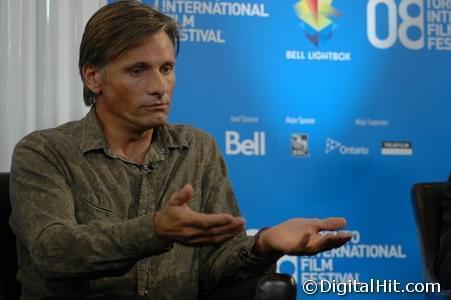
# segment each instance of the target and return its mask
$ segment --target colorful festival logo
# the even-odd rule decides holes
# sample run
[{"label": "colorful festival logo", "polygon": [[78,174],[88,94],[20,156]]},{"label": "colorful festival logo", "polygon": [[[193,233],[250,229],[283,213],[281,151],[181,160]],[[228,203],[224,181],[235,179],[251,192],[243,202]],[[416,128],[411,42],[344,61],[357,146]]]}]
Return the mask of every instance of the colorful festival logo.
[{"label": "colorful festival logo", "polygon": [[334,22],[335,19],[341,16],[341,13],[332,6],[333,0],[299,0],[294,6],[296,14],[301,21],[301,26],[303,27],[306,37],[314,44],[318,47],[321,44],[331,39],[335,30],[336,30],[337,26]]}]

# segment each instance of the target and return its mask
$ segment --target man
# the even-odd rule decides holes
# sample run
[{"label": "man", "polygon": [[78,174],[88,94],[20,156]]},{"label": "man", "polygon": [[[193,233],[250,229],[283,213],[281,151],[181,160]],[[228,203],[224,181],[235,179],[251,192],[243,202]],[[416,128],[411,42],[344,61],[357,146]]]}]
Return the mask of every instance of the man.
[{"label": "man", "polygon": [[22,300],[35,299],[53,295],[87,296],[101,294],[147,295],[156,299],[196,299],[200,291],[205,292],[222,282],[263,273],[283,254],[306,255],[340,246],[351,238],[350,233],[320,234],[322,230],[333,231],[345,226],[345,220],[340,218],[317,220],[293,219],[261,232],[255,240],[244,234],[244,220],[240,216],[221,155],[213,139],[201,131],[185,126],[167,125],[167,118],[175,81],[175,56],[178,49],[178,34],[175,21],[140,2],[126,1],[108,5],[99,10],[88,22],[81,42],[79,67],[84,86],[84,101],[93,108],[84,119],[52,129],[33,133],[19,142],[15,149],[11,173],[12,227],[18,239],[19,270],[18,277],[23,286]]}]

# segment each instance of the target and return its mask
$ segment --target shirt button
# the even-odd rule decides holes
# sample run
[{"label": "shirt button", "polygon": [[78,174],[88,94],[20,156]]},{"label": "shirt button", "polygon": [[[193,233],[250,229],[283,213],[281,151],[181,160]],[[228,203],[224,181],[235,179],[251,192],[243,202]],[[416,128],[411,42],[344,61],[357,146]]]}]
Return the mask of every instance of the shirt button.
[{"label": "shirt button", "polygon": [[240,253],[241,256],[246,258],[247,256],[248,258],[249,254],[247,250],[242,250]]}]

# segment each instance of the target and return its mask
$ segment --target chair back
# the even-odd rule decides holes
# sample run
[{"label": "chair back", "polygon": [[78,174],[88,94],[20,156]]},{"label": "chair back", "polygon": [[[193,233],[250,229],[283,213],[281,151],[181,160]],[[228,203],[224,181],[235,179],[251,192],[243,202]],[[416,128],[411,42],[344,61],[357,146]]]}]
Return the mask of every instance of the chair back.
[{"label": "chair back", "polygon": [[20,285],[16,279],[17,270],[18,268],[17,264],[16,241],[15,236],[9,225],[9,216],[11,212],[11,206],[9,196],[9,173],[0,173],[0,247],[1,251],[0,257],[1,261],[0,266],[0,299],[16,300],[20,299],[20,292],[21,290]]},{"label": "chair back", "polygon": [[446,182],[435,182],[431,183],[417,183],[412,188],[412,202],[419,235],[420,247],[422,253],[425,272],[425,281],[437,282],[437,277],[434,271],[434,260],[438,253],[440,245],[440,233],[442,225],[442,212],[441,201],[444,188],[446,186]]}]

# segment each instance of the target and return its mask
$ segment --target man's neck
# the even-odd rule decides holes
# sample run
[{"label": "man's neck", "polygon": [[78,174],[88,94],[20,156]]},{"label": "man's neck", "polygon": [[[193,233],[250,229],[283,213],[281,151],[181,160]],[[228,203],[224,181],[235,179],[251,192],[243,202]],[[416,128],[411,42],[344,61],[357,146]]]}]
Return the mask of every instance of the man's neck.
[{"label": "man's neck", "polygon": [[96,114],[97,118],[102,129],[103,133],[112,153],[133,162],[141,164],[144,163],[146,154],[152,141],[153,129],[149,129],[144,131],[136,130],[122,126],[115,120],[111,120],[108,116]]}]

